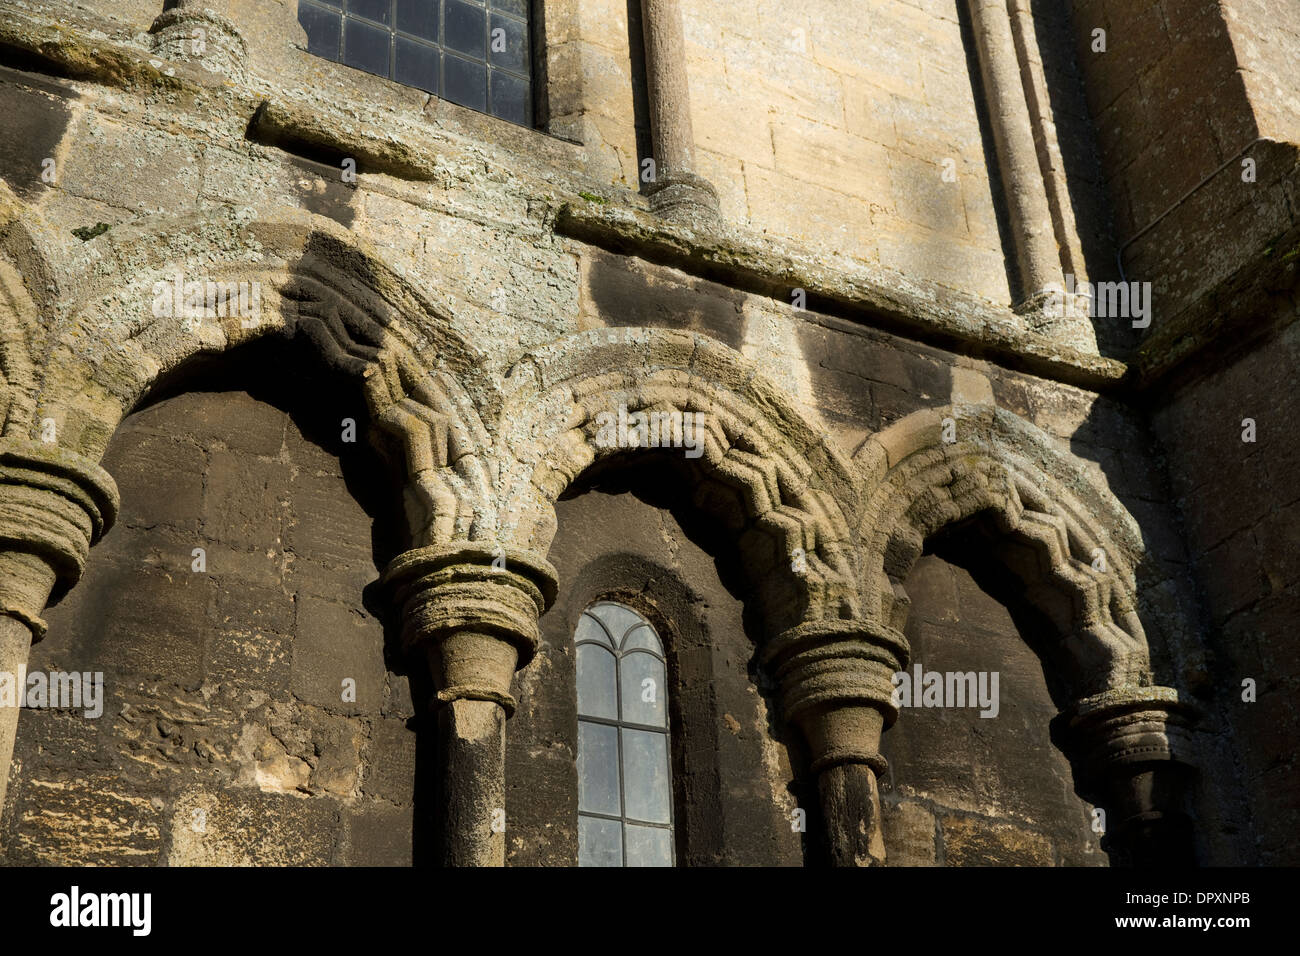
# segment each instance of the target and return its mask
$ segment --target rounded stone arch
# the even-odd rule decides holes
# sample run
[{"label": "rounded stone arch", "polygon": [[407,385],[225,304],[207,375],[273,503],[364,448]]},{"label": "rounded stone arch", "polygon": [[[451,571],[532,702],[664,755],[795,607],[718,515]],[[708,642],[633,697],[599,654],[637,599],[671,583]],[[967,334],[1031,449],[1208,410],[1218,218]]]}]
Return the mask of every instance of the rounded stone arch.
[{"label": "rounded stone arch", "polygon": [[901,632],[910,603],[901,584],[933,534],[975,516],[990,520],[998,543],[997,557],[1024,586],[1026,600],[1053,623],[1057,639],[1044,662],[1076,701],[1118,689],[1143,688],[1153,685],[1147,636],[1137,611],[1138,576],[1145,550],[1137,523],[1108,489],[1099,485],[1081,463],[1057,449],[1043,432],[1014,414],[991,406],[963,404],[917,411],[865,441],[853,457],[867,484],[857,535],[861,553],[860,588],[868,617]]},{"label": "rounded stone arch", "polygon": [[[117,425],[159,380],[181,378],[188,363],[200,357],[232,352],[240,346],[271,335],[303,338],[328,365],[360,382],[374,428],[373,440],[392,460],[405,490],[411,540],[417,546],[472,536],[492,496],[485,455],[491,443],[479,409],[492,409],[500,402],[482,354],[471,345],[472,329],[430,290],[387,266],[377,251],[328,218],[296,210],[257,219],[233,210],[193,215],[161,217],[120,225],[103,236],[60,298],[30,401],[35,413],[23,438],[38,439],[39,421],[53,419],[60,446],[93,461],[100,459]],[[228,303],[198,321],[174,314],[169,288],[178,274],[185,281],[226,283],[207,304],[217,304],[241,283],[257,307],[249,318]]]},{"label": "rounded stone arch", "polygon": [[553,504],[587,469],[651,450],[602,440],[602,414],[680,414],[696,428],[697,457],[687,458],[684,447],[673,451],[674,471],[689,488],[693,506],[721,522],[741,549],[769,636],[798,621],[855,617],[859,611],[848,525],[861,483],[846,455],[744,356],[704,335],[676,330],[626,328],[591,330],[566,337],[522,358],[508,374],[499,438],[505,452],[500,486],[503,535],[518,547],[545,554],[556,531]]}]

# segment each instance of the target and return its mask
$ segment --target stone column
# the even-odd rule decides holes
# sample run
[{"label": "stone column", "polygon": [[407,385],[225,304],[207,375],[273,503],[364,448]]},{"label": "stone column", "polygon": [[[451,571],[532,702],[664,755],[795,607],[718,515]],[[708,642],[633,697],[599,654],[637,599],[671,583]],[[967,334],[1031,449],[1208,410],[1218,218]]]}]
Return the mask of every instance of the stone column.
[{"label": "stone column", "polygon": [[1048,288],[1060,288],[1063,280],[1061,261],[1048,196],[1040,164],[1006,0],[968,0],[989,119],[1009,215],[1023,297],[1016,307],[1020,311],[1041,310]]},{"label": "stone column", "polygon": [[893,675],[906,667],[910,652],[904,635],[890,627],[849,620],[829,620],[801,624],[782,634],[764,649],[763,662],[779,685],[780,707],[785,720],[799,727],[809,747],[812,773],[816,774],[831,861],[836,866],[869,866],[884,863],[885,853],[881,827],[878,779],[888,767],[879,750],[882,732],[895,722],[898,712],[893,700]]},{"label": "stone column", "polygon": [[166,59],[198,62],[205,69],[233,79],[243,79],[248,48],[236,25],[235,0],[172,0],[150,28],[153,51]]},{"label": "stone column", "polygon": [[[17,685],[18,675],[25,669],[31,644],[44,635],[46,627],[40,615],[52,595],[56,600],[79,580],[91,545],[108,530],[116,516],[119,501],[116,487],[109,474],[93,462],[52,445],[21,440],[0,439],[0,673],[7,676],[18,705],[25,688]],[[19,706],[0,706],[0,807],[3,807],[19,714]]]},{"label": "stone column", "polygon": [[715,189],[695,169],[694,144],[681,15],[678,0],[641,0],[648,96],[655,166],[655,179],[648,191],[652,208],[667,218],[689,221],[696,219],[715,220],[719,213]]},{"label": "stone column", "polygon": [[440,767],[441,862],[449,866],[503,866],[505,861],[505,723],[517,704],[510,692],[513,673],[531,660],[539,642],[537,619],[555,599],[556,573],[549,563],[531,552],[507,550],[503,554],[481,544],[459,542],[416,549],[398,556],[385,571],[384,582],[393,589],[396,606],[400,609],[403,647],[425,654],[437,689]]},{"label": "stone column", "polygon": [[1186,801],[1196,762],[1190,727],[1196,716],[1195,708],[1181,701],[1176,690],[1166,687],[1124,688],[1081,700],[1054,720],[1053,732],[1059,746],[1070,756],[1079,794],[1106,812],[1102,845],[1117,864],[1134,866],[1194,865],[1193,821]]}]

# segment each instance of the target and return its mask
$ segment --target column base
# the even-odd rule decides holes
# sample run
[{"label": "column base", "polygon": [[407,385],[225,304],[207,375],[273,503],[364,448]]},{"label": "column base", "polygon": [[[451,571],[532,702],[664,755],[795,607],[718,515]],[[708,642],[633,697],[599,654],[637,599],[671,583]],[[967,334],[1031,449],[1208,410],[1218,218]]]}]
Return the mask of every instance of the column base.
[{"label": "column base", "polygon": [[713,225],[720,220],[720,209],[716,191],[707,180],[693,173],[662,172],[647,194],[651,210],[666,219],[687,224],[698,222]]}]

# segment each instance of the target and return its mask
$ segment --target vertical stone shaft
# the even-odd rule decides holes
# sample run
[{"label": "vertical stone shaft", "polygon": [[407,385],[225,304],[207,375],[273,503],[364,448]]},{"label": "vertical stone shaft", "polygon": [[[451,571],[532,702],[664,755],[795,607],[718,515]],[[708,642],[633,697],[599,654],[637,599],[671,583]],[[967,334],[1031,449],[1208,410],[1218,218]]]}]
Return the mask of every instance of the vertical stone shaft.
[{"label": "vertical stone shaft", "polygon": [[716,217],[717,197],[713,187],[696,171],[694,142],[681,13],[677,0],[641,0],[650,122],[656,168],[654,182],[649,191],[653,208],[665,215],[692,214]]},{"label": "vertical stone shaft", "polygon": [[865,764],[847,763],[824,769],[818,778],[818,787],[826,829],[831,862],[835,867],[864,867],[883,863],[886,855],[881,832],[880,805],[876,773]]},{"label": "vertical stone shaft", "polygon": [[1053,218],[1053,222],[1063,268],[1075,277],[1076,285],[1089,279],[1055,122],[1050,101],[1046,75],[1035,31],[1031,0],[1010,0],[1011,23],[1040,165]]},{"label": "vertical stone shaft", "polygon": [[883,863],[886,856],[881,827],[881,811],[877,776],[885,771],[886,763],[878,752],[886,714],[872,706],[856,706],[842,702],[812,718],[805,716],[800,723],[816,754],[814,761],[830,859],[834,866],[869,866]]},{"label": "vertical stone shaft", "polygon": [[650,118],[657,165],[660,173],[695,173],[694,140],[690,108],[689,89],[685,71],[683,30],[678,0],[642,0],[643,23]]},{"label": "vertical stone shaft", "polygon": [[445,827],[442,858],[443,865],[462,867],[499,867],[505,865],[505,708],[494,702],[459,698],[446,703],[439,711],[439,751],[443,755],[445,771],[440,778],[440,799]]},{"label": "vertical stone shaft", "polygon": [[968,0],[988,112],[1015,245],[1015,255],[1022,285],[1023,307],[1051,286],[1062,282],[1061,259],[1053,225],[1050,206],[1038,158],[1029,111],[1005,0]]},{"label": "vertical stone shaft", "polygon": [[871,866],[885,862],[878,782],[887,765],[879,750],[882,733],[898,716],[893,700],[893,674],[905,667],[910,653],[904,635],[886,626],[844,619],[804,623],[780,635],[764,649],[764,661],[779,684],[783,718],[801,729],[809,748],[812,773],[816,773],[829,857],[834,866]]},{"label": "vertical stone shaft", "polygon": [[51,445],[8,438],[0,442],[0,672],[14,690],[13,706],[0,706],[0,809],[4,804],[24,687],[19,678],[26,666],[31,644],[44,636],[45,625],[40,616],[52,592],[64,592],[80,578],[91,545],[107,531],[116,515],[119,497],[111,477],[94,463]]},{"label": "vertical stone shaft", "polygon": [[530,662],[538,643],[537,620],[555,598],[555,572],[545,560],[528,552],[506,551],[503,567],[495,549],[466,542],[415,549],[399,556],[386,569],[384,578],[401,610],[402,642],[407,649],[424,651],[437,691],[439,750],[440,860],[447,866],[504,866],[508,822],[504,781],[506,719],[515,711],[515,701],[510,692],[513,672]]},{"label": "vertical stone shaft", "polygon": [[[28,626],[18,619],[5,615],[0,617],[0,679],[11,674],[15,685],[15,695],[22,693],[17,678],[26,665],[33,636]],[[0,705],[0,777],[0,809],[3,808],[7,789],[8,775],[14,749],[19,713],[18,698],[14,697],[13,706]]]}]

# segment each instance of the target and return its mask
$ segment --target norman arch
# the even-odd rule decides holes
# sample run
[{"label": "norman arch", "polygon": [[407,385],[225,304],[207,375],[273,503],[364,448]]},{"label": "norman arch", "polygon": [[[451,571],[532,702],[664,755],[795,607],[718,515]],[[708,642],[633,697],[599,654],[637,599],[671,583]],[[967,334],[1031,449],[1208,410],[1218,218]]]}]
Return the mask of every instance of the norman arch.
[{"label": "norman arch", "polygon": [[603,441],[601,427],[621,412],[693,416],[699,431],[698,458],[688,458],[675,448],[672,453],[690,464],[680,479],[689,486],[695,505],[718,520],[740,544],[752,580],[764,591],[764,626],[774,633],[798,620],[847,617],[858,613],[853,581],[854,556],[847,536],[848,518],[855,508],[859,481],[845,455],[781,391],[763,378],[751,361],[704,335],[658,329],[600,329],[566,338],[519,361],[509,378],[500,438],[510,457],[503,488],[515,540],[544,552],[554,534],[553,502],[590,466],[645,451]]},{"label": "norman arch", "polygon": [[868,439],[854,455],[868,486],[858,528],[863,603],[882,629],[900,636],[910,603],[902,583],[932,535],[977,516],[991,526],[995,557],[1023,587],[1023,596],[1053,627],[1039,653],[1061,697],[1052,737],[1074,764],[1076,790],[1114,817],[1103,845],[1123,859],[1170,862],[1191,857],[1190,826],[1183,789],[1196,757],[1189,728],[1197,711],[1172,688],[1158,685],[1141,616],[1140,587],[1159,583],[1144,565],[1145,550],[1137,524],[1114,497],[1037,429],[1009,412],[988,406],[959,404],[915,413]]}]

